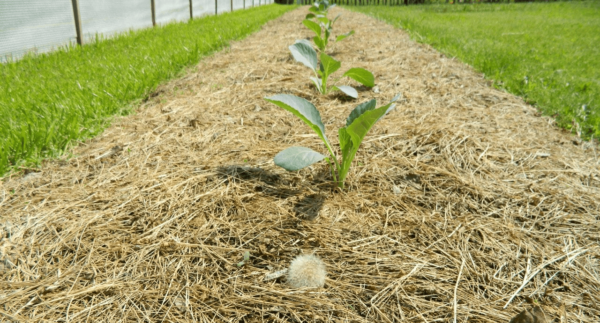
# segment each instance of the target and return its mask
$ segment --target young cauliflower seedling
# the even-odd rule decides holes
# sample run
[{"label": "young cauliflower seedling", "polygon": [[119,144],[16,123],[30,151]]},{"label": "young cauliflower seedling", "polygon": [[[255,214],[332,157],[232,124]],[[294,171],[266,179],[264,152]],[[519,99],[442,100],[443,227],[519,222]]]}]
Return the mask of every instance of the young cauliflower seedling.
[{"label": "young cauliflower seedling", "polygon": [[306,147],[290,147],[277,154],[274,159],[275,164],[289,171],[295,171],[306,167],[325,159],[331,166],[333,179],[340,188],[344,188],[344,183],[352,162],[365,136],[375,123],[386,115],[394,107],[399,95],[393,98],[387,105],[377,108],[375,99],[359,104],[350,114],[346,120],[346,126],[338,129],[339,144],[341,152],[341,160],[338,159],[325,133],[325,127],[321,119],[320,113],[312,103],[300,97],[284,94],[280,94],[264,99],[296,115],[315,132],[324,144],[329,153],[329,157]]},{"label": "young cauliflower seedling", "polygon": [[[308,41],[304,40],[297,40],[295,44],[288,46],[295,60],[310,68],[315,76],[310,78],[313,82],[318,91],[322,94],[326,94],[332,91],[340,91],[353,98],[358,98],[358,93],[354,87],[338,85],[329,86],[329,77],[335,72],[341,68],[341,62],[322,52],[319,57],[319,62],[316,52]],[[374,87],[374,75],[368,70],[361,68],[352,68],[347,71],[339,78],[330,82],[334,84],[342,78],[345,77],[351,78],[367,87]]]}]

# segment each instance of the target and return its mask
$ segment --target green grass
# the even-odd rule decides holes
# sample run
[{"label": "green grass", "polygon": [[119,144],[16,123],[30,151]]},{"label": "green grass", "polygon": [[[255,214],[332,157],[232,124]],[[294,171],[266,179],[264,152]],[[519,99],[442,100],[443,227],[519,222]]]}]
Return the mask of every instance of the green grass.
[{"label": "green grass", "polygon": [[559,125],[577,132],[577,123],[583,138],[600,137],[600,1],[581,2],[457,5],[433,5],[382,7],[348,7],[349,9],[365,13],[407,30],[415,40],[429,44],[450,56],[454,56],[471,65],[493,80],[496,86],[523,97],[547,115],[555,116]]},{"label": "green grass", "polygon": [[47,54],[27,57],[18,61],[0,65],[0,177],[21,166],[36,167],[44,158],[60,156],[73,143],[97,134],[108,126],[112,116],[129,114],[136,105],[131,104],[145,97],[161,83],[179,74],[186,67],[197,63],[201,58],[226,46],[230,40],[239,39],[257,30],[266,22],[296,7],[290,6],[268,5],[215,16],[210,16],[188,22],[170,24],[165,26],[129,32],[108,40],[98,41],[79,48],[67,48]]}]

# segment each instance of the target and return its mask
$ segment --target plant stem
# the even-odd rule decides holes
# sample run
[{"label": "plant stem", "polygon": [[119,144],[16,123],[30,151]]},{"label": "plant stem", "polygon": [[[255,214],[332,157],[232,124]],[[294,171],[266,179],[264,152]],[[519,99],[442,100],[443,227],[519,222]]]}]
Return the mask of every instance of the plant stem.
[{"label": "plant stem", "polygon": [[[332,149],[330,145],[326,142],[325,143],[325,144],[331,156],[334,161],[335,165],[336,174],[339,174],[341,170],[341,168],[338,162],[337,158]],[[337,176],[333,175],[334,179],[338,184],[338,186],[343,188],[343,183],[340,183]]]},{"label": "plant stem", "polygon": [[[318,75],[317,71],[313,70],[313,71],[315,74],[315,76],[317,80],[321,80],[321,84],[319,87],[317,83],[318,91],[322,94],[326,94],[326,91],[324,91],[323,82],[322,84],[322,80],[323,79],[319,78],[319,73]],[[331,153],[331,150],[330,151]]]},{"label": "plant stem", "polygon": [[[338,182],[335,171],[335,165],[331,162],[332,161],[328,159],[328,161],[330,164],[330,168],[332,176],[332,177],[336,183]],[[331,156],[331,158],[335,158],[335,156]]]}]

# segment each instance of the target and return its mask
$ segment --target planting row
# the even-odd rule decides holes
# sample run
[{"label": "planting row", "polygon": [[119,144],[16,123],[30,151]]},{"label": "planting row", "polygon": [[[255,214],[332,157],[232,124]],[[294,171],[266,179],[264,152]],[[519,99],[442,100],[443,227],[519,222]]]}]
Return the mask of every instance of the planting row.
[{"label": "planting row", "polygon": [[[293,171],[301,169],[323,160],[327,161],[331,168],[332,178],[339,188],[344,188],[344,184],[352,162],[365,136],[375,123],[383,117],[393,108],[398,96],[392,99],[390,103],[377,108],[375,99],[360,104],[351,112],[346,121],[346,126],[337,130],[341,152],[336,153],[327,137],[320,113],[312,103],[302,98],[286,94],[280,94],[264,99],[296,115],[315,132],[322,141],[329,155],[325,155],[306,147],[290,147],[277,154],[274,159],[275,164],[289,171]],[[348,70],[339,78],[330,81],[330,76],[341,68],[341,62],[326,54],[335,22],[339,19],[340,15],[331,20],[328,16],[329,11],[335,4],[330,5],[327,0],[323,0],[311,6],[303,24],[316,34],[312,39],[319,53],[314,49],[312,44],[306,40],[299,40],[289,47],[294,59],[312,70],[314,74],[311,79],[319,93],[324,95],[334,91],[340,91],[351,98],[358,99],[358,92],[350,86],[336,84],[341,79],[347,77],[352,79],[367,87],[374,87],[374,75],[366,69],[355,67]],[[355,31],[350,31],[336,37],[335,41],[341,41],[352,35]]]}]

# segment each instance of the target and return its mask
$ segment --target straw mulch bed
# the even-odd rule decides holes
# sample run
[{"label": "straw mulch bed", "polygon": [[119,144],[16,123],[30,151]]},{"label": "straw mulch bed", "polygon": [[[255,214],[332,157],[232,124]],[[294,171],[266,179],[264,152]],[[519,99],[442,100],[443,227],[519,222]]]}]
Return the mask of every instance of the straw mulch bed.
[{"label": "straw mulch bed", "polygon": [[[359,101],[349,101],[335,95],[319,97],[309,83],[310,71],[291,59],[287,46],[311,34],[300,23],[307,10],[303,7],[267,24],[262,30],[201,63],[183,77],[163,86],[140,106],[137,114],[118,120],[102,135],[74,149],[75,158],[47,163],[40,172],[5,179],[0,187],[0,213],[4,221],[0,278],[0,321],[20,320],[30,322],[301,322],[453,322],[505,322],[533,302],[541,305],[552,322],[598,322],[600,311],[599,237],[600,175],[596,148],[561,131],[518,98],[490,87],[483,77],[463,64],[410,40],[404,32],[360,14],[345,11],[336,28],[341,33],[354,28],[357,34],[333,47],[333,55],[343,62],[343,68],[366,67],[376,74],[377,89],[361,89]],[[334,188],[325,162],[292,174],[273,165],[272,157],[282,149],[298,144],[323,151],[318,138],[295,117],[261,98],[280,93],[291,93],[311,100],[320,109],[331,139],[355,104],[376,97],[382,105],[397,93],[404,94],[397,108],[375,126],[359,151],[344,192]],[[294,290],[285,285],[285,277],[265,282],[265,275],[286,268],[296,255],[314,252],[326,262],[328,277],[324,289]],[[245,251],[251,254],[250,262],[238,267]]]}]

